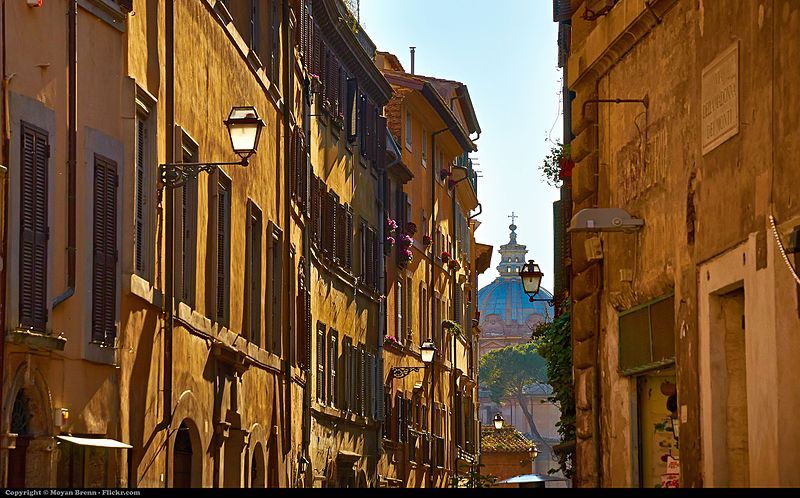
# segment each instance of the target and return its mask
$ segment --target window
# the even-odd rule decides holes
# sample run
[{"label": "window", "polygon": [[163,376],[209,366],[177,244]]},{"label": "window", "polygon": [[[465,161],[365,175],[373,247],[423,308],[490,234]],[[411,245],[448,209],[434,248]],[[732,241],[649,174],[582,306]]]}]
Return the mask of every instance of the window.
[{"label": "window", "polygon": [[116,293],[117,231],[117,164],[107,159],[95,154],[93,201],[93,242],[92,313],[92,342],[105,346],[113,346],[116,338]]},{"label": "window", "polygon": [[346,102],[345,117],[347,140],[350,143],[354,143],[358,134],[358,86],[356,78],[346,79]]},{"label": "window", "polygon": [[[280,44],[279,33],[280,25],[279,0],[271,0],[270,5],[270,56],[269,77],[274,86],[280,86],[279,76]],[[254,0],[254,3],[258,3],[261,0]]]},{"label": "window", "polygon": [[619,369],[623,375],[631,375],[655,368],[673,364],[675,359],[674,326],[674,296],[667,296],[619,314]]},{"label": "window", "polygon": [[406,148],[410,151],[412,150],[413,138],[412,131],[413,133],[412,122],[412,117],[410,111],[406,112],[405,137],[405,142]]},{"label": "window", "polygon": [[215,251],[216,257],[215,292],[215,313],[216,321],[225,327],[229,326],[229,306],[230,300],[229,296],[230,274],[230,232],[231,184],[230,180],[217,170],[216,193],[216,224]]},{"label": "window", "polygon": [[413,286],[413,282],[411,278],[408,278],[406,287],[407,297],[405,300],[406,308],[406,334],[405,332],[406,339],[413,342],[413,305],[414,299]]},{"label": "window", "polygon": [[142,90],[137,88],[136,108],[137,108],[135,125],[136,129],[135,156],[134,200],[134,273],[147,280],[152,280],[153,274],[153,226],[154,206],[151,199],[155,199],[153,189],[156,172],[155,163],[155,118],[154,111],[155,101]]},{"label": "window", "polygon": [[50,152],[47,132],[22,122],[21,145],[21,161],[20,176],[21,184],[20,207],[21,238],[20,243],[19,284],[19,309],[20,327],[44,333],[48,317],[47,300],[47,242],[49,237],[48,214],[48,163]]},{"label": "window", "polygon": [[420,282],[419,291],[420,289],[419,296],[420,303],[419,310],[420,308],[419,317],[420,318],[419,329],[421,334],[420,341],[424,341],[427,337],[423,337],[427,329],[428,330],[427,326],[428,322],[428,313],[427,290],[424,282]]},{"label": "window", "polygon": [[348,411],[352,409],[351,393],[352,391],[352,384],[349,377],[351,373],[352,341],[350,337],[344,336],[342,339],[342,352],[339,370],[340,377],[339,384],[340,393],[338,397],[339,399],[339,405],[341,409]]},{"label": "window", "polygon": [[297,299],[297,328],[299,335],[299,339],[297,355],[299,365],[304,371],[308,371],[311,367],[311,357],[312,329],[310,307],[310,293],[305,282],[304,270],[305,262],[304,258],[301,256],[297,269],[298,290]]},{"label": "window", "polygon": [[246,258],[247,264],[245,270],[245,291],[246,292],[244,330],[246,337],[257,346],[261,345],[261,270],[262,252],[262,226],[261,211],[252,201],[248,201],[247,207]]},{"label": "window", "polygon": [[[174,227],[176,236],[177,252],[175,274],[176,296],[178,300],[183,302],[192,308],[195,308],[195,293],[197,221],[197,178],[188,179],[176,192],[177,206],[177,215]],[[197,144],[183,132],[181,153],[183,162],[198,162]]]},{"label": "window", "polygon": [[250,0],[250,33],[249,48],[252,50],[257,52],[260,44],[260,12],[259,6],[262,0]]},{"label": "window", "polygon": [[338,333],[332,329],[329,332],[328,367],[328,385],[327,389],[328,393],[328,401],[330,406],[334,407],[338,406],[337,393],[337,381],[338,345]]},{"label": "window", "polygon": [[317,364],[316,385],[317,401],[324,404],[326,399],[325,396],[325,350],[325,325],[319,322],[317,324],[316,349],[316,360]]},{"label": "window", "polygon": [[422,166],[426,166],[427,162],[427,131],[424,127],[422,130],[421,157]]},{"label": "window", "polygon": [[402,283],[399,279],[396,283],[395,301],[396,307],[396,311],[395,332],[397,340],[402,343],[403,339],[403,303],[404,299],[403,292],[403,287]]},{"label": "window", "polygon": [[282,353],[282,294],[282,231],[274,223],[270,222],[267,236],[269,241],[268,250],[268,277],[267,312],[270,317],[269,338],[268,346],[270,351],[274,354],[280,356]]}]

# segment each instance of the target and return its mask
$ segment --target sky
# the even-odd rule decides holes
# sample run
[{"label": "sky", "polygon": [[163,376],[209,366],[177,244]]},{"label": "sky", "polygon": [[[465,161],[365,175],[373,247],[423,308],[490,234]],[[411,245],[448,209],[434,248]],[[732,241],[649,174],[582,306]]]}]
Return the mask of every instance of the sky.
[{"label": "sky", "polygon": [[473,156],[479,164],[478,196],[484,211],[476,218],[482,222],[475,234],[476,241],[494,246],[492,265],[479,279],[479,286],[484,286],[496,278],[499,246],[509,241],[510,213],[515,212],[519,243],[527,245],[529,259],[535,259],[544,273],[543,286],[552,292],[553,276],[553,249],[552,204],[559,196],[558,189],[545,184],[539,169],[553,142],[562,140],[562,128],[560,105],[561,71],[557,66],[557,24],[552,21],[552,2],[537,0],[404,0],[400,2],[384,0],[360,0],[361,24],[379,50],[391,52],[398,56],[405,69],[410,72],[410,46],[416,46],[415,73],[460,81],[468,86],[482,132],[476,143],[479,149]]}]

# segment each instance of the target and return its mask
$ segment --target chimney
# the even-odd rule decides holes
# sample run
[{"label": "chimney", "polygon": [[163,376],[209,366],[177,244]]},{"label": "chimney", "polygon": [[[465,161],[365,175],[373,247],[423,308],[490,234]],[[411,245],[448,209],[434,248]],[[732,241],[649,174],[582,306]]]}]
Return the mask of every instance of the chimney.
[{"label": "chimney", "polygon": [[416,47],[411,46],[413,47],[410,47],[410,72],[412,75],[415,74],[415,51]]}]

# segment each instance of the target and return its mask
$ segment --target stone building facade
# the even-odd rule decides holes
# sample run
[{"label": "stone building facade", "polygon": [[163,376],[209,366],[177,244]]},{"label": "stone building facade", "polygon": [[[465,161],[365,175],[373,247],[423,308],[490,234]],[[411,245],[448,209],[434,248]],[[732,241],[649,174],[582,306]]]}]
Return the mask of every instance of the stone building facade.
[{"label": "stone building facade", "polygon": [[794,126],[800,102],[795,67],[800,56],[800,7],[793,1],[721,2],[613,0],[554,2],[556,18],[562,23],[567,88],[572,160],[571,202],[573,214],[585,208],[622,208],[645,224],[631,233],[601,231],[571,232],[570,282],[577,423],[576,486],[796,486],[799,431],[787,418],[797,410],[800,400],[789,379],[796,377],[798,305],[796,258],[799,214],[794,189],[797,173],[791,158],[800,145]]},{"label": "stone building facade", "polygon": [[[375,46],[340,0],[173,0],[57,0],[2,3],[3,132],[0,201],[3,240],[0,264],[0,386],[0,487],[369,487],[387,483],[378,479],[384,412],[383,338],[386,334],[385,222],[387,209],[387,165],[402,154],[390,136],[383,110],[394,91],[375,63]],[[224,121],[235,106],[253,106],[263,122],[258,149],[246,166],[238,165]],[[216,163],[175,187],[160,176],[163,163]],[[28,43],[32,38],[70,43]]]},{"label": "stone building facade", "polygon": [[[386,337],[384,344],[385,417],[383,435],[383,452],[377,472],[386,485],[409,487],[445,487],[457,471],[477,462],[477,329],[474,325],[477,276],[487,268],[482,264],[492,247],[477,247],[474,234],[478,223],[469,214],[478,207],[477,177],[468,154],[477,148],[470,137],[480,131],[467,87],[461,83],[406,72],[394,54],[379,52],[376,61],[395,93],[386,108],[388,127],[400,153],[391,163],[386,189],[386,213],[395,229],[386,235],[394,240],[386,248]],[[423,366],[419,348],[427,340],[431,340],[438,350],[431,365]],[[394,368],[420,366],[402,377],[393,376]]]}]

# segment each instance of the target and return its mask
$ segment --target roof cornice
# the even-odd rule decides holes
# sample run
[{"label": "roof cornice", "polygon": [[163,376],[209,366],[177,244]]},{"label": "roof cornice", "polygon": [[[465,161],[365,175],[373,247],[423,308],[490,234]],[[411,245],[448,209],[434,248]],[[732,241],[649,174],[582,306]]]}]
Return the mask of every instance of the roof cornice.
[{"label": "roof cornice", "polygon": [[341,22],[341,12],[338,6],[339,0],[313,0],[313,8],[314,16],[328,41],[333,44],[337,53],[347,65],[349,69],[358,71],[359,86],[364,87],[380,106],[386,105],[392,96],[392,89],[380,71],[361,45],[355,35],[345,23]]}]

